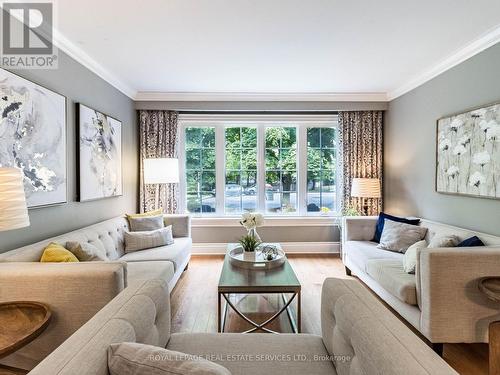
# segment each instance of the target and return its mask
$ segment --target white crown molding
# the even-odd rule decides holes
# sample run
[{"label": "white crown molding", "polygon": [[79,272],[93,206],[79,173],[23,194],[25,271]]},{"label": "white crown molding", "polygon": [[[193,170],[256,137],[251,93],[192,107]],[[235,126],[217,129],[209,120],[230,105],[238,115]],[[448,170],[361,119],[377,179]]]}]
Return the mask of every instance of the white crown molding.
[{"label": "white crown molding", "polygon": [[134,99],[137,101],[167,101],[171,102],[180,101],[243,101],[241,102],[264,101],[313,102],[387,102],[387,97],[386,93],[277,93],[271,93],[219,92],[138,92]]},{"label": "white crown molding", "polygon": [[488,48],[500,42],[500,25],[498,26],[474,41],[468,44],[434,66],[398,88],[387,93],[388,101],[391,101],[416,88],[427,82],[448,70],[474,56]]},{"label": "white crown molding", "polygon": [[53,35],[53,42],[56,47],[64,52],[69,56],[104,80],[130,98],[134,99],[138,92],[131,87],[96,61],[80,48],[74,44],[57,30],[54,28]]}]

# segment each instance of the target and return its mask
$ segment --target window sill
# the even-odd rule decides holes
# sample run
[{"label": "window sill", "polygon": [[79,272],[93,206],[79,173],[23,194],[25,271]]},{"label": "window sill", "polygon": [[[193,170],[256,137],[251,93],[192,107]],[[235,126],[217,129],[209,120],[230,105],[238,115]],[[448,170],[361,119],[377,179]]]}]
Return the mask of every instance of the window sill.
[{"label": "window sill", "polygon": [[[281,217],[271,216],[265,217],[265,222],[264,227],[286,227],[290,226],[294,227],[301,226],[299,227],[310,226],[337,226],[341,219],[341,215],[319,216],[303,216],[299,217],[297,216]],[[242,227],[239,223],[240,218],[239,216],[232,217],[192,217],[192,227]]]}]

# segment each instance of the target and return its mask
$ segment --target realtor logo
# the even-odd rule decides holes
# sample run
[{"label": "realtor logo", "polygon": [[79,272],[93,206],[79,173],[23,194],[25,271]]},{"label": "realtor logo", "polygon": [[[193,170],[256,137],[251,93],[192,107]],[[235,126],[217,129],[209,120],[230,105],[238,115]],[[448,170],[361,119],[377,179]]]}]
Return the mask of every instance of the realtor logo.
[{"label": "realtor logo", "polygon": [[52,69],[57,68],[57,56],[54,52],[55,48],[53,44],[53,3],[12,3],[6,2],[2,4],[2,25],[1,29],[2,35],[2,55],[0,60],[2,67],[14,69]]}]

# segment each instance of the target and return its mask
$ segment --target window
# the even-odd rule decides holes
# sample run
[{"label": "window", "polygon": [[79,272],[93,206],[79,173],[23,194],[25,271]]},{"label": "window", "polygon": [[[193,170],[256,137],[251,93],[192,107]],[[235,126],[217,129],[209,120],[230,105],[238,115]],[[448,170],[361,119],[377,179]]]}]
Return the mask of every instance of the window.
[{"label": "window", "polygon": [[257,129],[252,127],[226,127],[225,132],[225,214],[238,214],[245,211],[257,211],[257,195],[258,191],[257,184]]},{"label": "window", "polygon": [[336,191],[335,187],[336,159],[336,136],[334,128],[317,128],[307,128],[307,212],[318,212],[323,208],[327,208],[334,212],[336,205]]},{"label": "window", "polygon": [[181,176],[185,175],[180,184],[183,204],[187,211],[196,215],[229,216],[238,216],[243,212],[256,211],[271,215],[286,215],[293,216],[318,215],[326,211],[337,212],[336,167],[336,119],[332,116],[292,116],[180,115],[181,131]]},{"label": "window", "polygon": [[266,188],[266,212],[271,213],[295,213],[297,209],[297,146],[296,127],[268,127],[265,131],[265,140]]},{"label": "window", "polygon": [[185,129],[185,136],[186,181],[187,205],[187,211],[193,213],[216,213],[216,160],[215,137],[215,127],[192,127]]}]

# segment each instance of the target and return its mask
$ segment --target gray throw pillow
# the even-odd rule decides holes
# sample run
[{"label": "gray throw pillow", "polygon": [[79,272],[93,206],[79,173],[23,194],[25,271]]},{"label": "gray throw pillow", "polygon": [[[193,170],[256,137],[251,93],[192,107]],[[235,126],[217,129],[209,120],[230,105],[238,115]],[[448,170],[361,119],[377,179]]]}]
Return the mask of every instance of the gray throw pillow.
[{"label": "gray throw pillow", "polygon": [[427,248],[427,243],[424,239],[415,243],[408,248],[404,255],[403,260],[403,267],[405,272],[410,274],[414,274],[417,262],[418,251],[424,248]]},{"label": "gray throw pillow", "polygon": [[150,231],[159,229],[164,227],[163,215],[157,215],[157,216],[131,217],[128,218],[131,232],[145,231]]},{"label": "gray throw pillow", "polygon": [[65,248],[75,255],[79,261],[110,261],[106,254],[106,251],[95,246],[90,243],[86,242],[81,243],[76,241],[67,241]]},{"label": "gray throw pillow", "polygon": [[384,226],[379,245],[376,247],[383,249],[403,253],[405,253],[410,246],[424,238],[428,228],[387,220],[385,220]]},{"label": "gray throw pillow", "polygon": [[197,356],[185,354],[180,352],[172,351],[159,347],[137,343],[125,342],[126,343],[112,344],[108,347],[108,370],[111,375],[177,375],[181,374],[186,375],[232,375],[225,367]]},{"label": "gray throw pillow", "polygon": [[167,227],[151,231],[131,232],[124,232],[125,246],[125,253],[148,249],[161,246],[169,245],[174,243],[172,232],[172,225]]},{"label": "gray throw pillow", "polygon": [[428,247],[431,248],[453,247],[456,247],[460,241],[457,235],[435,235],[431,240]]}]

